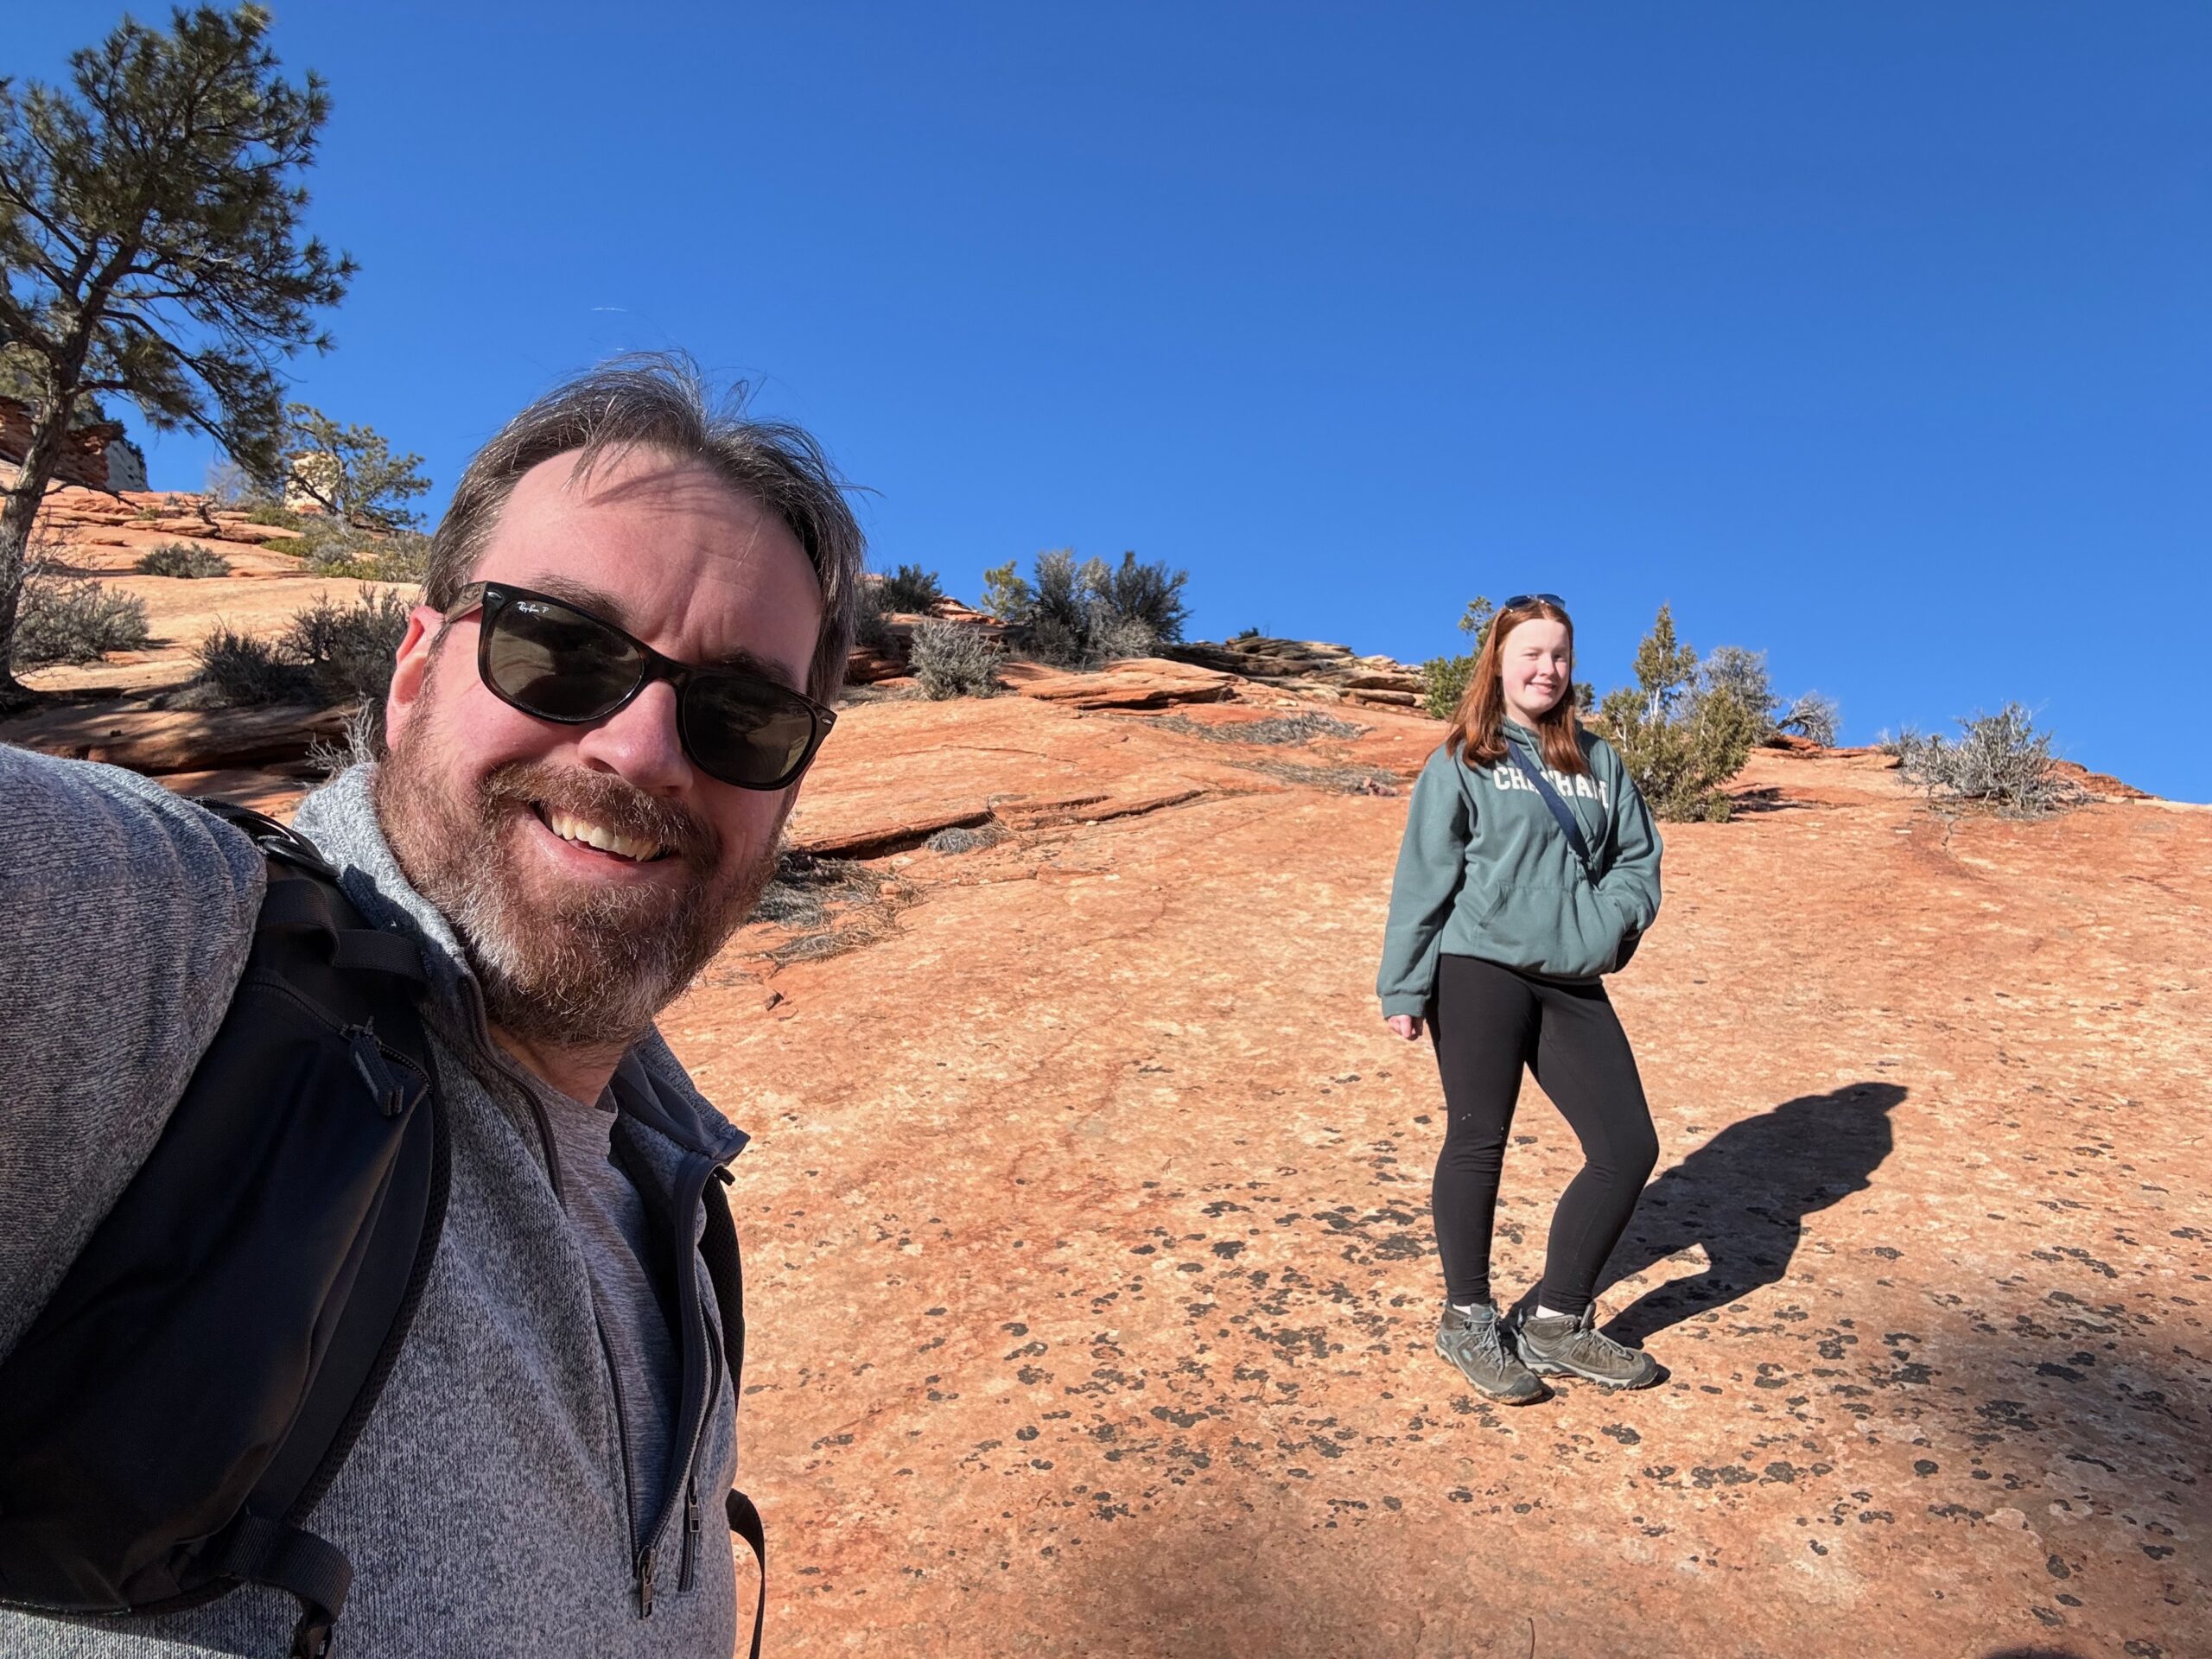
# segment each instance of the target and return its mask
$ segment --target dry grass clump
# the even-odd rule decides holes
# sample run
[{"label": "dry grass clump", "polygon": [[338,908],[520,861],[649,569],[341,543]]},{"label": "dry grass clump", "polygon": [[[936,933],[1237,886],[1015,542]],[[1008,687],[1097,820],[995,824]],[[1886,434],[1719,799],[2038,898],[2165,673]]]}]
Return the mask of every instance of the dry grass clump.
[{"label": "dry grass clump", "polygon": [[748,919],[791,930],[794,936],[765,953],[778,963],[820,959],[867,945],[893,932],[892,914],[913,897],[912,887],[860,861],[822,857],[787,849],[779,858],[776,873]]},{"label": "dry grass clump", "polygon": [[1007,839],[1007,830],[995,820],[977,827],[955,826],[937,832],[927,838],[924,844],[928,850],[943,855],[959,855],[995,846]]},{"label": "dry grass clump", "polygon": [[28,576],[21,589],[11,657],[14,666],[20,670],[58,663],[85,664],[99,661],[107,652],[143,649],[151,637],[145,601],[92,579],[75,579],[41,574]]},{"label": "dry grass clump", "polygon": [[1393,798],[1402,793],[1402,782],[1396,774],[1384,768],[1362,765],[1313,766],[1278,759],[1235,762],[1238,766],[1294,784],[1330,792]]},{"label": "dry grass clump", "polygon": [[779,859],[776,873],[757,902],[749,919],[795,929],[811,927],[825,922],[833,906],[865,905],[880,896],[880,880],[874,871],[857,861],[827,858],[787,850]]},{"label": "dry grass clump", "polygon": [[963,696],[990,696],[996,691],[996,674],[1004,658],[999,642],[978,627],[925,618],[914,625],[909,664],[918,687],[931,701]]},{"label": "dry grass clump", "polygon": [[173,540],[157,546],[138,559],[135,568],[140,574],[183,579],[216,578],[227,575],[232,569],[230,561],[220,554],[197,543]]}]

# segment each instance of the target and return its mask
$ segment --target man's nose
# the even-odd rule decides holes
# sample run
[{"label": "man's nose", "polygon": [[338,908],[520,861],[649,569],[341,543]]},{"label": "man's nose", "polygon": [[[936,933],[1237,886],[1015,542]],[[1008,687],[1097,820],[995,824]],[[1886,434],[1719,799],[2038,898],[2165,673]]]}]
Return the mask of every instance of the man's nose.
[{"label": "man's nose", "polygon": [[629,703],[612,715],[585,728],[578,743],[578,753],[587,763],[613,772],[647,794],[675,795],[691,784],[694,772],[683,750],[677,728],[677,701],[674,686],[659,679],[646,685]]}]

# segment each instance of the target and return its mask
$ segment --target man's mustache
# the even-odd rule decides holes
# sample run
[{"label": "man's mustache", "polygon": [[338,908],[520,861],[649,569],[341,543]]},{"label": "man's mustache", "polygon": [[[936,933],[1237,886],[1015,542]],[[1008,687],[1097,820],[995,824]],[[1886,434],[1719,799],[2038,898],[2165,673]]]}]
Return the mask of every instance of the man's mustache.
[{"label": "man's mustache", "polygon": [[709,874],[720,867],[723,840],[714,825],[677,804],[649,795],[613,774],[537,763],[513,762],[495,770],[483,781],[479,799],[486,822],[493,822],[508,805],[551,808],[594,823],[624,837],[656,844],[699,874]]}]

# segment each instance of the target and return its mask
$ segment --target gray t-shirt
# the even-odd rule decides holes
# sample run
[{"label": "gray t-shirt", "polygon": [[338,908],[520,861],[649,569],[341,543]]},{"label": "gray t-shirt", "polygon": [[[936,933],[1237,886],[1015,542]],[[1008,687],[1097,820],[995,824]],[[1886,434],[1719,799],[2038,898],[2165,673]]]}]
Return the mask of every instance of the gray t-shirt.
[{"label": "gray t-shirt", "polygon": [[658,1514],[665,1491],[680,1368],[677,1347],[645,1264],[650,1258],[645,1205],[631,1180],[612,1160],[610,1150],[615,1109],[611,1090],[590,1108],[549,1089],[539,1091],[556,1142],[563,1203],[586,1261],[613,1372],[620,1384],[626,1457],[637,1508],[632,1520],[640,1535]]}]

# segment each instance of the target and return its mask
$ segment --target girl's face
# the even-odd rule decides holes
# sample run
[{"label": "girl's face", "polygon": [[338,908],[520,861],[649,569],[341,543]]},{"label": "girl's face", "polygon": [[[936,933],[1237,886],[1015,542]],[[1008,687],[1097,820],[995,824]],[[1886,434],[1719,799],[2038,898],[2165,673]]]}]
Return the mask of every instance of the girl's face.
[{"label": "girl's face", "polygon": [[1563,623],[1539,616],[1520,623],[1505,637],[1501,653],[1503,688],[1508,712],[1522,724],[1532,726],[1569,693],[1572,665],[1568,629]]}]

